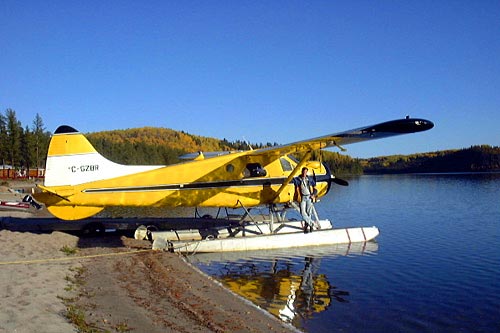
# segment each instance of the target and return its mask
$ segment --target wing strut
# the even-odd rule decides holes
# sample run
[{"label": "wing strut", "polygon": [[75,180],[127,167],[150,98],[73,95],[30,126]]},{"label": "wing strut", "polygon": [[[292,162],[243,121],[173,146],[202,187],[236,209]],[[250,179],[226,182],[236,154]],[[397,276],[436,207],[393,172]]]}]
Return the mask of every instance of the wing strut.
[{"label": "wing strut", "polygon": [[275,195],[273,201],[277,198],[278,198],[281,193],[292,180],[296,175],[298,172],[305,164],[311,156],[312,155],[312,151],[308,151],[299,162],[295,168],[292,171],[288,177],[278,190]]}]

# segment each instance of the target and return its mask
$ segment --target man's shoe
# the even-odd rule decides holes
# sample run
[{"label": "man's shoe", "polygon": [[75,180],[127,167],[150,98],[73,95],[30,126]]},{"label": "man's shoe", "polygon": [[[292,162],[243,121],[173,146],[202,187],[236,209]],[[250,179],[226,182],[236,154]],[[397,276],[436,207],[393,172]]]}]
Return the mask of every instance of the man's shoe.
[{"label": "man's shoe", "polygon": [[305,234],[309,233],[309,227],[306,225],[304,228],[304,232]]}]

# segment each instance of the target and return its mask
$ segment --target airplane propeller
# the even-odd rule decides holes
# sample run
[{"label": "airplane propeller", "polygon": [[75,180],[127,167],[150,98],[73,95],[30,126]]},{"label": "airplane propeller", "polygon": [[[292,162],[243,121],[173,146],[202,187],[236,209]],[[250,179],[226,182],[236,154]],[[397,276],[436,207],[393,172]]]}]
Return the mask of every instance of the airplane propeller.
[{"label": "airplane propeller", "polygon": [[332,175],[331,177],[331,181],[338,185],[343,186],[349,186],[349,183],[345,180],[338,178]]},{"label": "airplane propeller", "polygon": [[[334,183],[341,186],[347,186],[349,185],[348,181],[344,180],[333,175],[328,167],[324,164],[323,164],[327,172],[326,175],[324,175],[320,181],[326,181],[328,185],[327,184],[327,189],[326,193],[328,193],[331,187],[331,184]],[[313,177],[316,182],[317,182],[316,177],[314,170],[313,171]],[[326,177],[326,179],[324,178],[323,177]]]},{"label": "airplane propeller", "polygon": [[[338,185],[343,186],[348,186],[349,184],[347,181],[342,179],[338,178],[332,174],[328,166],[324,163],[322,163],[325,168],[327,172],[326,176],[328,177],[327,183],[328,181],[327,194],[330,189],[331,185],[332,182]],[[322,158],[322,151],[320,151],[320,162]],[[313,169],[314,180],[316,181],[316,177]]]}]

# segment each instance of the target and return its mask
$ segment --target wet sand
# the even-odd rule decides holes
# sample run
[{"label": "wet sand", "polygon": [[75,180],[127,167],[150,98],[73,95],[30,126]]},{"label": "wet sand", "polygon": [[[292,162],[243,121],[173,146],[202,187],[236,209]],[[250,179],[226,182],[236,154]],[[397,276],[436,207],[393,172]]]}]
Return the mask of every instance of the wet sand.
[{"label": "wet sand", "polygon": [[[224,288],[218,283],[189,264],[180,255],[159,251],[150,250],[151,244],[146,241],[138,241],[123,235],[108,235],[97,237],[83,237],[56,231],[49,233],[16,232],[0,229],[0,332],[77,332],[84,329],[97,331],[126,332],[291,332],[296,330]],[[0,187],[0,200],[21,200],[24,194],[12,193],[9,189],[30,186],[25,183]],[[25,212],[0,210],[0,221],[3,216],[27,217],[39,215],[44,216],[48,212],[32,210]]]}]

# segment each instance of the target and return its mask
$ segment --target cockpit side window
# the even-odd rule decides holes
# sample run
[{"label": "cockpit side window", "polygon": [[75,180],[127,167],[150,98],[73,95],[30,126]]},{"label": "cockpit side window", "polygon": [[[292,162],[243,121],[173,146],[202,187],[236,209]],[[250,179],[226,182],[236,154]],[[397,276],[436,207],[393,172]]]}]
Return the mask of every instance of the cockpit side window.
[{"label": "cockpit side window", "polygon": [[258,163],[248,163],[244,172],[246,178],[247,177],[263,177],[267,175],[267,173],[265,169]]}]

